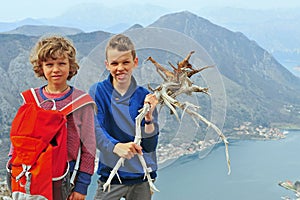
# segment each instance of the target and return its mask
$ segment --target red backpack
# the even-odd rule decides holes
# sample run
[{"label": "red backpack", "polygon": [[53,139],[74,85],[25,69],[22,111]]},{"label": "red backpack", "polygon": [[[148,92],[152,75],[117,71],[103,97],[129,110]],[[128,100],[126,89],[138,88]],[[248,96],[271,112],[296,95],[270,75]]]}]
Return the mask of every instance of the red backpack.
[{"label": "red backpack", "polygon": [[34,89],[25,91],[21,94],[25,102],[19,109],[12,123],[10,137],[13,148],[13,152],[11,160],[11,183],[12,197],[15,199],[44,199],[53,200],[53,194],[52,181],[60,180],[65,177],[68,172],[69,168],[67,160],[67,139],[66,116],[77,109],[88,104],[93,102],[92,98],[87,94],[83,94],[77,98],[60,110],[46,110],[40,107],[40,104],[35,93]]}]

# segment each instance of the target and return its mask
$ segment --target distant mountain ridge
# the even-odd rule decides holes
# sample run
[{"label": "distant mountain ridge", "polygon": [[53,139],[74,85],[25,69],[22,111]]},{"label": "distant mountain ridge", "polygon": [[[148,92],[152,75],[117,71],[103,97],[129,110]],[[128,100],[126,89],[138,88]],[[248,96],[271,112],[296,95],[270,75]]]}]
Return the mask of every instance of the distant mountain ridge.
[{"label": "distant mountain ridge", "polygon": [[7,34],[21,34],[29,36],[39,36],[49,34],[54,34],[69,35],[73,35],[78,34],[83,32],[82,30],[75,28],[61,27],[55,26],[37,25],[24,25],[22,26],[17,28],[13,30],[5,32],[2,33]]},{"label": "distant mountain ridge", "polygon": [[[227,98],[227,112],[225,125],[225,129],[229,131],[246,121],[252,122],[253,124],[266,126],[283,125],[299,125],[300,119],[299,115],[300,107],[300,79],[292,74],[282,66],[265,50],[239,32],[233,32],[225,28],[216,25],[207,20],[187,11],[169,14],[162,16],[147,27],[156,27],[178,31],[188,36],[196,41],[204,47],[215,62],[223,77]],[[39,37],[16,34],[0,34],[0,76],[2,83],[0,87],[0,122],[2,129],[2,134],[8,134],[10,123],[19,105],[21,100],[18,93],[25,89],[43,84],[43,82],[35,78],[28,60],[29,55],[29,51]],[[101,31],[86,33],[82,32],[74,35],[67,35],[73,40],[78,52],[79,58],[85,58],[96,46],[110,37],[112,33]],[[93,76],[100,76],[91,72],[85,79],[88,80]],[[135,25],[131,28],[142,28],[142,25]]]},{"label": "distant mountain ridge", "polygon": [[268,50],[282,64],[295,74],[300,77],[300,72],[299,68],[300,64],[300,38],[298,37],[300,34],[300,21],[296,19],[300,19],[299,7],[297,7],[286,9],[287,8],[264,10],[256,10],[236,8],[230,8],[219,8],[201,9],[201,16],[202,16],[221,26],[226,27],[231,30],[236,30],[244,33],[248,37],[257,41],[259,45]]},{"label": "distant mountain ridge", "polygon": [[134,24],[139,23],[137,24],[147,25],[160,16],[167,13],[170,13],[170,10],[166,8],[150,4],[140,3],[128,4],[124,4],[123,5],[121,1],[119,6],[115,6],[113,7],[104,5],[101,3],[94,3],[86,2],[88,3],[76,4],[70,8],[60,15],[52,18],[45,18],[37,19],[27,18],[19,21],[13,22],[0,22],[0,32],[5,32],[10,31],[24,25],[47,25],[63,27],[73,27],[78,28],[86,32],[91,32],[100,30],[114,32],[118,32],[123,31]]},{"label": "distant mountain ridge", "polygon": [[19,21],[13,22],[0,22],[0,32],[5,32],[10,31],[22,26],[27,25],[45,25],[44,23],[39,20],[34,19],[30,18],[27,18]]}]

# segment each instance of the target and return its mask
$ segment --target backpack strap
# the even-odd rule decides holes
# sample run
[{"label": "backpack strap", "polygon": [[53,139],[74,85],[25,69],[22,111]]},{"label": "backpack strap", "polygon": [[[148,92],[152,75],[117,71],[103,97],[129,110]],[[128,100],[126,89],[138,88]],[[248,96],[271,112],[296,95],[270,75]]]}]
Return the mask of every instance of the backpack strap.
[{"label": "backpack strap", "polygon": [[[88,93],[86,93],[82,95],[75,99],[60,110],[62,112],[66,115],[67,115],[80,108],[90,103],[94,105],[94,109],[95,107],[95,103]],[[74,185],[75,178],[79,169],[81,154],[81,145],[78,150],[78,153],[76,161],[73,172],[70,178],[70,182],[74,187],[75,183]]]},{"label": "backpack strap", "polygon": [[33,88],[30,89],[25,91],[21,93],[21,95],[25,103],[33,103],[35,102],[40,108],[40,104],[39,102],[36,94]]},{"label": "backpack strap", "polygon": [[[93,100],[90,96],[89,94],[85,93],[75,99],[65,106],[60,110],[63,114],[68,115],[78,109],[88,104],[95,104]],[[35,102],[37,106],[41,107],[39,106],[41,105],[35,92],[34,88],[29,89],[21,93],[21,95],[25,103],[31,103]]]},{"label": "backpack strap", "polygon": [[78,109],[88,104],[92,104],[96,105],[95,104],[93,100],[90,96],[90,95],[86,93],[78,97],[64,107],[60,110],[63,114],[68,115]]}]

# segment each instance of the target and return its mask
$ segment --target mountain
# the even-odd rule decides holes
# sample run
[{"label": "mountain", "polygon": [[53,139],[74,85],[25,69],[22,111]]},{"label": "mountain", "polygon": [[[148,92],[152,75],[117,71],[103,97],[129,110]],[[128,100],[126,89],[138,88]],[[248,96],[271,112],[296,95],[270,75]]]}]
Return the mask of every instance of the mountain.
[{"label": "mountain", "polygon": [[44,25],[44,23],[40,20],[38,20],[30,18],[26,18],[26,19],[14,22],[0,22],[0,32],[4,32],[12,30],[17,28],[21,26],[28,25]]},{"label": "mountain", "polygon": [[285,8],[265,10],[259,10],[223,7],[218,8],[210,8],[202,9],[197,13],[215,23],[221,26],[226,27],[231,30],[237,30],[244,33],[248,37],[255,40],[259,45],[266,49],[282,64],[295,74],[300,77],[300,72],[299,68],[300,62],[300,37],[299,39],[300,31],[300,21],[298,20],[300,17],[299,8],[296,7],[287,9]]},{"label": "mountain", "polygon": [[130,26],[136,23],[142,24],[146,25],[152,22],[153,19],[157,18],[162,15],[171,12],[167,9],[159,6],[141,3],[129,4],[121,4],[118,6],[108,7],[100,3],[83,3],[85,4],[75,5],[67,11],[61,15],[52,19],[43,20],[49,24],[54,24],[63,26],[74,27],[81,27],[82,30],[89,31],[101,30],[113,32],[120,32],[124,30]]},{"label": "mountain", "polygon": [[[256,125],[261,125],[269,127],[276,125],[299,125],[300,97],[300,79],[293,75],[279,63],[274,58],[270,53],[262,48],[254,41],[250,40],[243,34],[239,32],[233,32],[227,29],[214,24],[207,20],[187,11],[168,14],[163,16],[148,26],[144,28],[140,25],[135,25],[128,30],[136,30],[136,33],[140,33],[147,28],[155,28],[165,30],[172,30],[187,36],[202,46],[207,52],[214,62],[216,68],[220,71],[226,94],[226,98],[227,106],[226,110],[225,129],[229,131],[245,122],[251,122]],[[0,121],[3,133],[8,134],[10,123],[15,113],[21,102],[18,93],[25,89],[43,84],[44,82],[35,78],[28,60],[30,50],[39,37],[19,34],[0,34],[0,77],[2,81],[0,88]],[[100,76],[98,72],[100,68],[104,69],[103,63],[96,63],[90,62],[91,57],[100,60],[101,54],[96,48],[100,46],[113,34],[109,32],[98,31],[87,33],[82,32],[74,35],[68,35],[73,41],[78,51],[78,55],[82,66],[78,78],[71,83],[81,82],[85,82],[84,88],[90,85],[90,80],[98,80]],[[148,50],[139,52],[139,58],[146,58],[149,54],[154,58],[174,61],[173,57],[162,57],[162,54]],[[151,41],[155,37],[145,35],[144,42]],[[187,44],[180,44],[180,41],[171,41],[175,44],[183,46]],[[183,54],[193,50],[188,46],[184,47],[189,50]],[[205,113],[205,105],[201,110]],[[194,52],[196,56],[200,52]],[[149,77],[154,75],[148,73]]]},{"label": "mountain", "polygon": [[[197,5],[193,10],[197,15],[205,18],[218,25],[234,31],[238,31],[243,33],[249,38],[256,41],[259,45],[273,55],[277,60],[294,74],[300,77],[300,44],[299,33],[300,21],[298,20],[300,16],[299,7],[291,8],[285,8],[265,10],[236,8],[220,6],[197,8]],[[20,21],[8,23],[0,23],[0,32],[10,31],[24,25],[44,25],[66,27],[73,27],[78,28],[86,32],[101,30],[113,33],[119,33],[136,23],[146,26],[156,20],[161,16],[171,12],[170,7],[157,6],[152,4],[146,4],[142,2],[131,4],[126,3],[115,6],[109,6],[98,3],[92,3],[88,2],[81,4],[76,4],[68,10],[67,10],[59,16],[54,16],[53,18],[31,19],[30,18]]]},{"label": "mountain", "polygon": [[[300,79],[296,77],[274,59],[272,55],[262,48],[254,41],[249,40],[245,35],[239,32],[234,32],[211,23],[207,20],[197,16],[189,12],[181,12],[163,16],[149,26],[172,29],[185,34],[194,39],[206,49],[216,64],[221,73],[224,77],[227,97],[228,107],[226,118],[226,127],[239,124],[243,121],[249,121],[257,124],[268,125],[280,123],[292,123],[296,124],[300,122],[299,113],[300,87]],[[291,106],[293,110],[285,109]]]},{"label": "mountain", "polygon": [[101,30],[114,33],[121,32],[125,30],[129,27],[136,23],[144,25],[147,25],[155,20],[164,14],[172,12],[167,8],[155,5],[143,3],[143,2],[131,4],[126,3],[122,4],[121,2],[116,6],[108,6],[101,3],[96,3],[86,2],[88,3],[75,4],[59,16],[54,16],[51,18],[41,18],[37,19],[27,18],[26,19],[14,22],[0,22],[0,32],[5,32],[10,31],[24,25],[43,25],[65,27],[72,27],[76,28],[89,32]]},{"label": "mountain", "polygon": [[39,36],[49,34],[71,35],[74,35],[83,32],[82,30],[76,28],[60,27],[55,26],[37,25],[25,25],[23,26],[22,26],[10,31],[4,32],[4,34],[19,34],[31,36]]}]

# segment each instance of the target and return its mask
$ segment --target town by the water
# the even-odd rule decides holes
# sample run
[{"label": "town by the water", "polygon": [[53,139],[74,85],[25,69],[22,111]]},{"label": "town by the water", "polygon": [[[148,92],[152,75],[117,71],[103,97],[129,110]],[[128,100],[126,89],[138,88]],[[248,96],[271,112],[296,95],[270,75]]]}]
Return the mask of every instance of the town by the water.
[{"label": "town by the water", "polygon": [[[277,128],[269,128],[261,126],[252,126],[251,122],[245,122],[238,127],[234,128],[229,134],[225,134],[228,140],[273,140],[282,139],[286,137],[288,131],[282,131]],[[194,154],[207,148],[222,142],[223,141],[216,141],[211,139],[207,141],[199,140],[201,141],[193,141],[190,143],[182,143],[178,142],[176,146],[172,144],[163,145],[159,145],[157,151],[158,163],[161,164],[169,160],[175,159],[180,157],[186,155]]]}]

